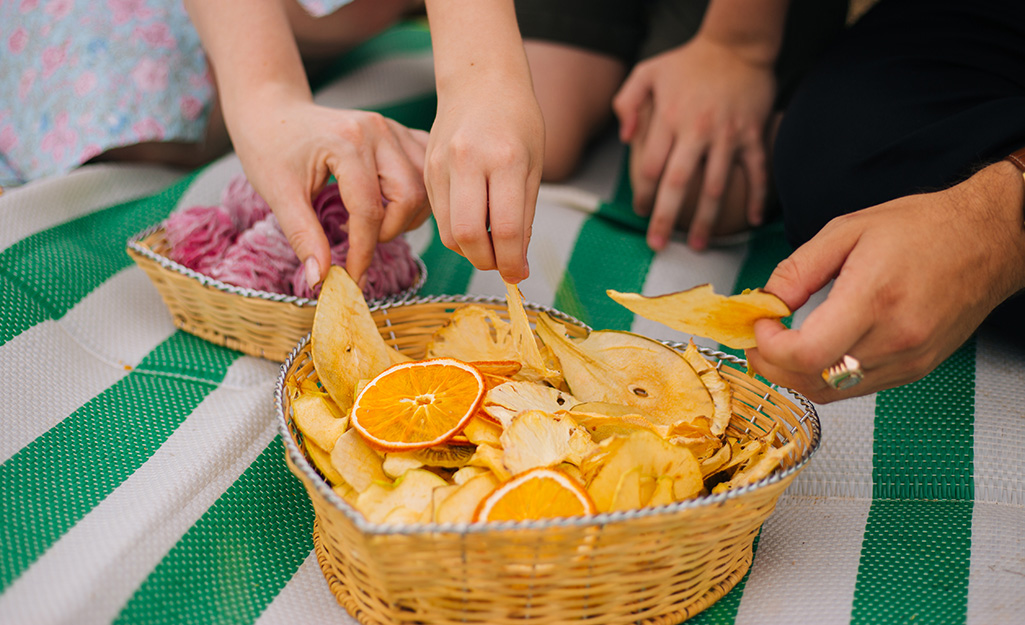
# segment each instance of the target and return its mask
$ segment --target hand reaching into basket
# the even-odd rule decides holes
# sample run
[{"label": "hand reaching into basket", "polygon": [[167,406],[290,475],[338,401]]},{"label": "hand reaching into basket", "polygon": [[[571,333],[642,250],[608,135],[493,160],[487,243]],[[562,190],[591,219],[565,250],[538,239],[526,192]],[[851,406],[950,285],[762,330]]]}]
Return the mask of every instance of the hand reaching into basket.
[{"label": "hand reaching into basket", "polygon": [[224,2],[187,2],[187,7],[214,67],[225,120],[237,154],[252,185],[270,205],[290,243],[305,268],[307,282],[311,287],[321,280],[331,262],[328,239],[311,205],[311,199],[334,174],[344,203],[349,212],[347,269],[358,281],[370,265],[376,245],[420,224],[430,215],[422,172],[428,134],[413,130],[373,112],[331,109],[314,104],[299,50],[283,2]]},{"label": "hand reaching into basket", "polygon": [[439,98],[438,113],[427,148],[426,185],[443,244],[466,257],[479,270],[497,269],[507,283],[517,283],[529,274],[526,254],[540,181],[544,148],[544,122],[532,88],[530,74],[511,3],[482,3],[475,0],[429,0],[426,7],[431,20]]},{"label": "hand reaching into basket", "polygon": [[[788,330],[776,321],[761,320],[756,326],[758,346],[747,354],[754,369],[777,384],[793,388],[819,404],[911,383],[929,373],[963,344],[997,305],[1025,286],[1025,235],[1022,230],[1022,174],[1009,163],[1001,161],[982,170],[964,182],[944,191],[903,197],[832,220],[823,230],[777,267],[765,287],[795,310],[835,277],[828,299],[807,316],[800,329]],[[847,355],[855,357],[862,369],[863,381],[847,390],[837,390],[826,384],[821,372]]]}]

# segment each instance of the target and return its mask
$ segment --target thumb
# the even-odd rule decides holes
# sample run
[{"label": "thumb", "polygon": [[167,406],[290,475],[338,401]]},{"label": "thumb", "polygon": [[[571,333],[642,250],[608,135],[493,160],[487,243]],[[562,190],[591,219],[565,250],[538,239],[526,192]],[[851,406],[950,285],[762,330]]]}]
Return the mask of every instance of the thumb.
[{"label": "thumb", "polygon": [[641,69],[635,69],[626,80],[613,100],[613,109],[620,122],[620,138],[623,143],[629,143],[637,132],[639,111],[646,99],[650,96],[651,86],[646,73]]},{"label": "thumb", "polygon": [[331,264],[330,247],[327,237],[308,197],[304,194],[296,194],[290,201],[279,202],[273,209],[284,234],[303,265],[307,282],[311,289],[322,280]]}]

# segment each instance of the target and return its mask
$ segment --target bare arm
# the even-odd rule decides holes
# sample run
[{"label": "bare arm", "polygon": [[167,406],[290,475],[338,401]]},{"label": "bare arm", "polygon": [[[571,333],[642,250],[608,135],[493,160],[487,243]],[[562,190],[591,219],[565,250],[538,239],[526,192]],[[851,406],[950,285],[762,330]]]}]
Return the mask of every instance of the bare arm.
[{"label": "bare arm", "polygon": [[544,126],[536,99],[511,0],[427,0],[427,9],[432,31],[438,94],[438,112],[428,145],[426,183],[443,244],[467,257],[479,269],[498,269],[505,280],[515,283],[529,275],[526,254],[543,164]]},{"label": "bare arm", "polygon": [[333,173],[350,216],[348,227],[349,250],[346,269],[358,280],[369,266],[378,240],[388,240],[423,221],[430,214],[422,178],[426,133],[411,130],[374,112],[329,109],[314,104],[302,61],[283,4],[277,1],[211,0],[189,0],[185,1],[214,69],[226,123],[236,152],[251,183],[271,206],[292,246],[306,267],[307,282],[317,283],[330,265],[328,241],[310,202]]}]

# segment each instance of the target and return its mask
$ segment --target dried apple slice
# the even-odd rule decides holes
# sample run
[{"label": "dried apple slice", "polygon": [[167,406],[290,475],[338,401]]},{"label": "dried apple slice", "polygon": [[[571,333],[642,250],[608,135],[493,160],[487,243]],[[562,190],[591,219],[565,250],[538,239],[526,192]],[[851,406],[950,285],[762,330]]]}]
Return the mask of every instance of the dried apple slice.
[{"label": "dried apple slice", "polygon": [[555,387],[561,386],[563,373],[556,368],[549,366],[549,362],[542,354],[528,319],[523,303],[523,298],[518,286],[514,284],[505,283],[507,294],[507,303],[511,324],[511,330],[514,344],[519,355],[518,359],[524,364],[524,368],[519,373],[520,378],[536,381],[544,381]]},{"label": "dried apple slice", "polygon": [[676,499],[681,499],[681,494],[690,497],[693,483],[698,484],[698,490],[703,487],[699,465],[693,454],[687,449],[670,444],[653,432],[640,430],[627,437],[616,437],[606,440],[602,445],[607,453],[601,460],[601,465],[587,487],[599,511],[609,511],[614,503],[621,476],[635,469],[639,471],[638,478],[649,477],[656,480],[666,477],[673,477]]},{"label": "dried apple slice", "polygon": [[562,418],[537,410],[530,410],[517,415],[505,429],[501,436],[504,466],[514,475],[538,467],[553,467],[564,461],[577,464],[597,447],[586,430],[582,429],[568,415]]},{"label": "dried apple slice", "polygon": [[426,347],[426,358],[451,357],[470,362],[520,361],[513,339],[511,325],[500,317],[493,311],[482,306],[471,304],[455,309],[446,324],[434,332]]},{"label": "dried apple slice", "polygon": [[761,289],[748,290],[738,295],[728,296],[716,294],[711,284],[703,284],[688,290],[650,297],[635,293],[621,293],[611,289],[606,291],[611,298],[636,314],[682,332],[711,339],[735,349],[746,349],[757,346],[753,328],[755,321],[762,318],[781,318],[792,314],[786,304],[776,296]]},{"label": "dried apple slice", "polygon": [[480,411],[505,428],[517,414],[529,410],[540,410],[551,413],[565,409],[580,402],[570,394],[546,385],[523,380],[506,382],[487,391]]}]

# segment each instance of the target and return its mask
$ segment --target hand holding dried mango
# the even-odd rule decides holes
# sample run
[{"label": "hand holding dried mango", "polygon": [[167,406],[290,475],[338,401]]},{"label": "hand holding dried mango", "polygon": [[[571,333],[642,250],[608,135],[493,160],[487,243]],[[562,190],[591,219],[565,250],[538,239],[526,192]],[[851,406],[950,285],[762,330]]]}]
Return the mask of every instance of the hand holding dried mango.
[{"label": "hand holding dried mango", "polygon": [[[793,388],[819,404],[911,383],[925,376],[962,345],[997,305],[1025,286],[1025,234],[1022,227],[1022,176],[1010,163],[1002,162],[987,167],[959,185],[940,192],[907,196],[833,220],[816,236],[778,266],[765,287],[795,309],[836,278],[827,299],[807,316],[799,329],[789,330],[777,323],[762,320],[756,327],[758,348],[747,351],[749,361],[758,372],[774,382]],[[820,372],[840,360],[846,353],[860,360],[865,380],[848,390],[839,391],[827,386]]]}]

